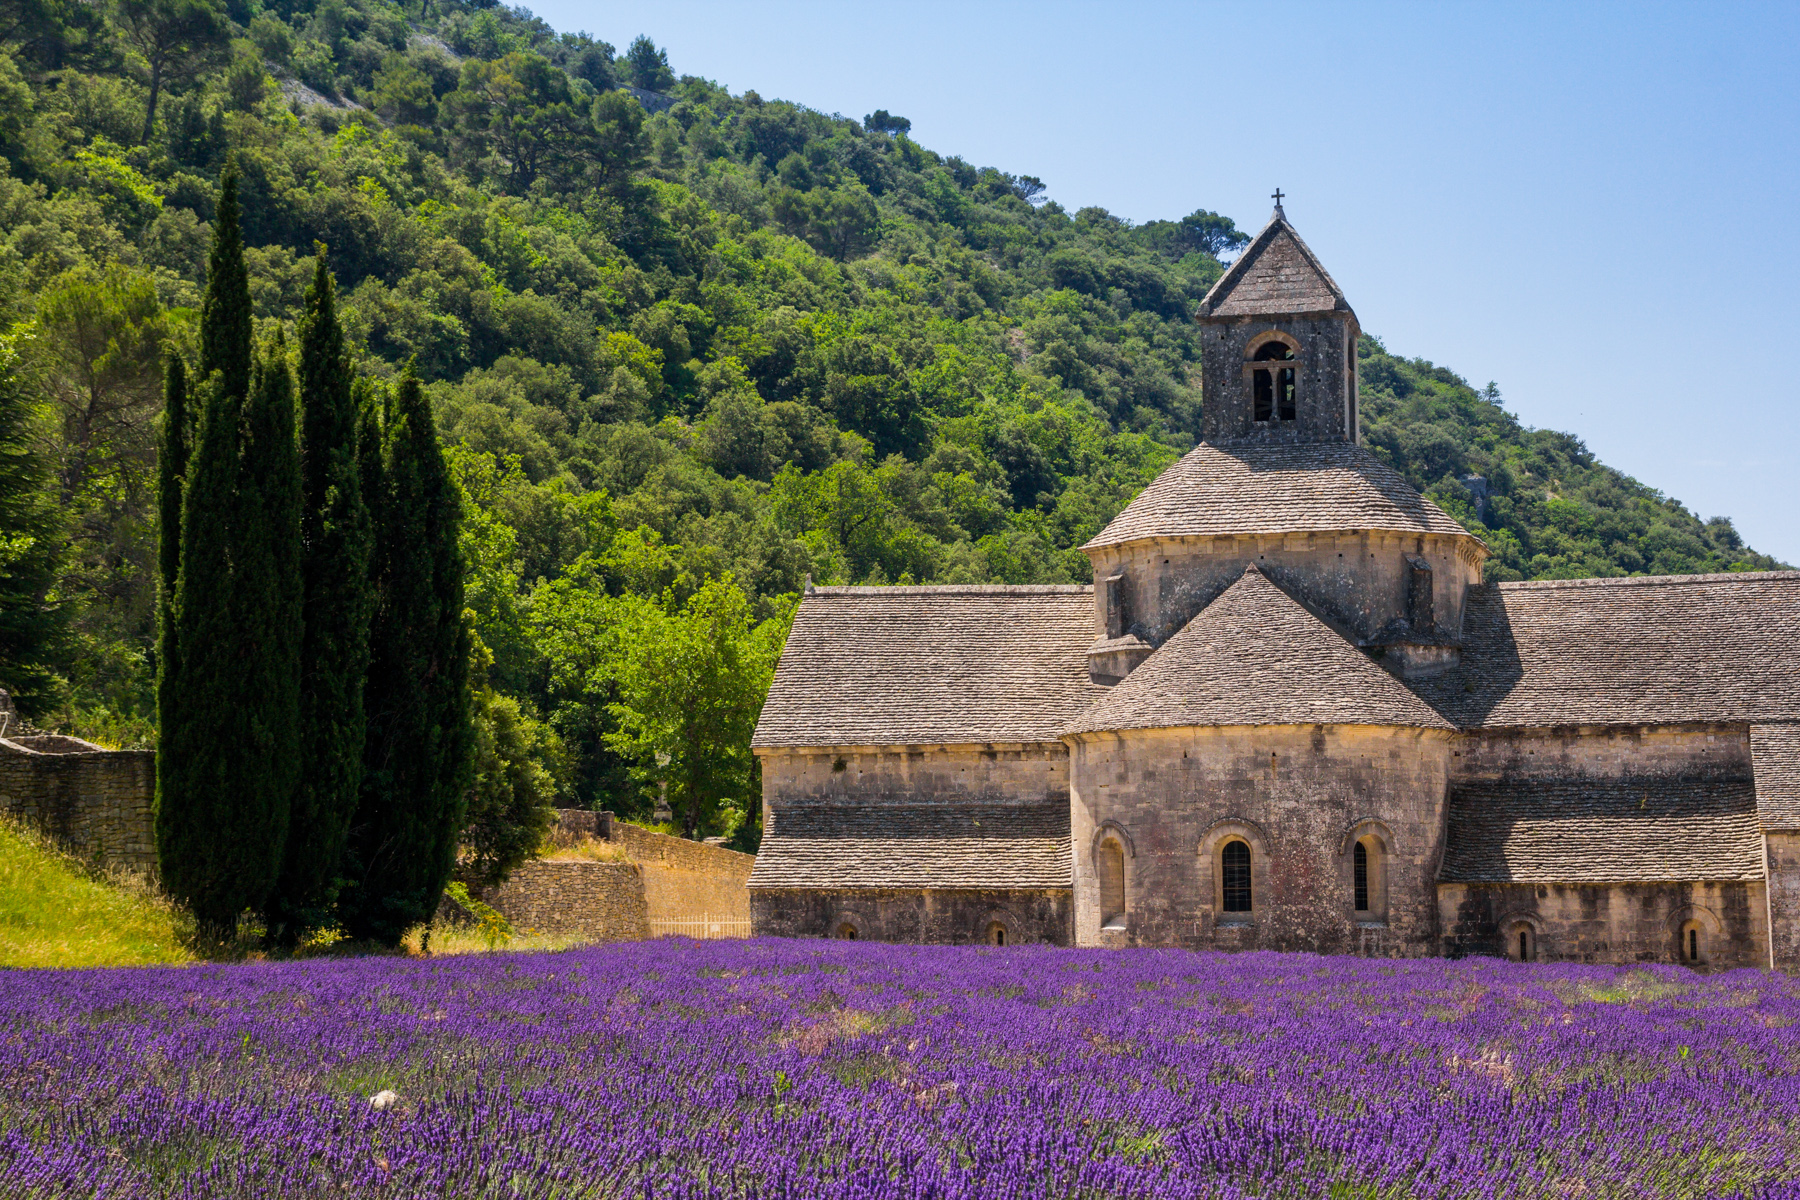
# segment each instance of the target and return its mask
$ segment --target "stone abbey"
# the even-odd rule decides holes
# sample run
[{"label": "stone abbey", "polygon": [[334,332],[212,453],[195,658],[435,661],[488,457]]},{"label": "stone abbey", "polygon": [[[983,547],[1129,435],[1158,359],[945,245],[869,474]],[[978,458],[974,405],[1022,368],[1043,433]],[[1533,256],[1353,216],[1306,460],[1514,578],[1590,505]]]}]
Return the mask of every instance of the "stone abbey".
[{"label": "stone abbey", "polygon": [[1280,209],[1202,302],[1204,437],[1083,548],[1093,563],[1093,586],[817,587],[804,596],[754,740],[764,775],[765,836],[750,885],[758,933],[922,941],[1299,949],[1387,956],[1486,954],[1538,960],[1682,962],[1698,966],[1800,966],[1800,572],[1483,584],[1484,543],[1358,444],[1356,314]]}]

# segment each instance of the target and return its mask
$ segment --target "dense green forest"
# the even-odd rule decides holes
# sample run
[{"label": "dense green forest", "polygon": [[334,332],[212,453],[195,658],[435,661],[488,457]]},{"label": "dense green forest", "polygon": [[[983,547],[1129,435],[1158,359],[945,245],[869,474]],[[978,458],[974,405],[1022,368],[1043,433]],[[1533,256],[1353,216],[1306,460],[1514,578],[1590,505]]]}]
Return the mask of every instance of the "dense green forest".
[{"label": "dense green forest", "polygon": [[[658,779],[669,784],[690,833],[753,834],[754,765],[743,747],[801,582],[1086,581],[1080,545],[1194,440],[1200,403],[1193,308],[1246,236],[1212,211],[1134,225],[1097,207],[1066,212],[1037,179],[926,150],[903,118],[880,111],[859,121],[676,74],[644,36],[623,52],[586,34],[559,34],[526,12],[446,0],[404,6],[377,0],[0,0],[0,284],[10,370],[40,410],[61,559],[46,595],[68,623],[43,680],[16,662],[8,675],[40,722],[122,745],[155,741],[156,436],[165,350],[193,359],[219,173],[235,161],[257,336],[292,330],[322,250],[334,273],[355,368],[376,387],[415,365],[466,504],[462,539],[476,642],[477,787],[647,816]],[[1491,579],[1772,568],[1721,518],[1703,522],[1674,500],[1597,462],[1576,437],[1523,428],[1488,389],[1366,338],[1361,349],[1367,443],[1494,547]],[[46,508],[38,506],[37,558],[15,537],[0,564],[41,560]]]}]

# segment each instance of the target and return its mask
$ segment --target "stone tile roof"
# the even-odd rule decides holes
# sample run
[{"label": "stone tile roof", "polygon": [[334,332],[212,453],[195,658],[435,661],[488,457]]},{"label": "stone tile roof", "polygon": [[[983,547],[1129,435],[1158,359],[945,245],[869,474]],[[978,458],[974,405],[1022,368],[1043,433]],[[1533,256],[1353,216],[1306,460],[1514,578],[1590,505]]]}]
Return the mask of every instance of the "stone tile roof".
[{"label": "stone tile roof", "polygon": [[1333,311],[1350,313],[1350,307],[1342,292],[1278,209],[1276,214],[1211,289],[1198,307],[1198,317],[1227,317]]},{"label": "stone tile roof", "polygon": [[1758,808],[1761,821],[1765,828],[1800,831],[1800,724],[1752,725],[1750,733]]},{"label": "stone tile roof", "polygon": [[1417,681],[1414,689],[1458,725],[1469,728],[1800,721],[1800,571],[1511,583],[1470,589],[1465,609],[1461,666],[1438,677]]},{"label": "stone tile roof", "polygon": [[778,807],[763,838],[749,886],[753,888],[1068,888],[1071,884],[1070,814],[1067,805],[972,804],[802,805]]},{"label": "stone tile roof", "polygon": [[1748,779],[1658,777],[1633,779],[1509,780],[1452,785],[1450,795],[1446,850],[1439,878],[1452,882],[1592,883],[1642,881],[1739,880],[1763,878],[1763,852],[1753,785]]},{"label": "stone tile roof", "polygon": [[1139,667],[1065,727],[1071,733],[1126,729],[1207,726],[1351,724],[1451,728],[1441,716],[1253,566]]},{"label": "stone tile roof", "polygon": [[823,587],[807,594],[800,605],[752,741],[758,747],[1054,742],[1063,723],[1104,691],[1089,678],[1086,653],[1095,636],[1094,596],[1089,586]]},{"label": "stone tile roof", "polygon": [[1405,479],[1364,448],[1348,443],[1221,445],[1203,442],[1165,470],[1087,545],[1087,549],[1158,537],[1388,530],[1409,533],[1435,533],[1473,538],[1459,523],[1412,488]]}]

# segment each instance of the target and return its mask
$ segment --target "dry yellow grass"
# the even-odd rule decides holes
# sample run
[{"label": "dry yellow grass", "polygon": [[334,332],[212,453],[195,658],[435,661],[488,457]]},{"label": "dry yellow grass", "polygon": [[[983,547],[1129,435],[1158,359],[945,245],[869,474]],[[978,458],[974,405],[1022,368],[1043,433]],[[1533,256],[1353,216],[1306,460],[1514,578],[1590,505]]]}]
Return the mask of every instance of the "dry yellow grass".
[{"label": "dry yellow grass", "polygon": [[184,947],[181,915],[143,878],[123,873],[95,876],[33,832],[12,821],[0,820],[0,967],[79,967],[151,965],[190,962],[194,956]]}]

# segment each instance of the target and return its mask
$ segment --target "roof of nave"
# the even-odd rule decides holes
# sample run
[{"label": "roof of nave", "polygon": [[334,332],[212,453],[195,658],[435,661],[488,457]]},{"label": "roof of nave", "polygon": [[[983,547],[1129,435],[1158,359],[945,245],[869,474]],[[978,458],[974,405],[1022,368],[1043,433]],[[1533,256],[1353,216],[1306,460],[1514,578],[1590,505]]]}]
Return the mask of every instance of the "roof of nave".
[{"label": "roof of nave", "polygon": [[1066,726],[1066,733],[1195,726],[1358,724],[1449,729],[1446,720],[1252,565],[1244,575],[1124,679]]},{"label": "roof of nave", "polygon": [[1418,493],[1403,477],[1363,447],[1343,442],[1288,444],[1216,444],[1203,442],[1165,470],[1082,549],[1089,549],[1152,538],[1314,532],[1394,531],[1411,534],[1440,534],[1477,539],[1447,513]]},{"label": "roof of nave", "polygon": [[1585,883],[1755,879],[1763,876],[1763,853],[1753,785],[1748,779],[1660,776],[1645,778],[1514,779],[1451,786],[1445,857],[1439,878],[1451,882]]},{"label": "roof of nave", "polygon": [[1054,742],[1065,722],[1104,690],[1090,680],[1085,653],[1094,636],[1094,594],[1089,586],[821,587],[803,596],[752,741],[758,747]]},{"label": "roof of nave", "polygon": [[1461,665],[1445,674],[1415,682],[1414,689],[1460,727],[1471,728],[1800,721],[1800,571],[1504,583],[1470,590],[1465,607]]},{"label": "roof of nave", "polygon": [[1071,883],[1070,813],[1067,804],[968,804],[842,805],[783,806],[775,810],[764,833],[749,886],[775,888],[1067,888]]},{"label": "roof of nave", "polygon": [[1752,725],[1750,735],[1758,809],[1761,821],[1766,829],[1800,831],[1800,724]]},{"label": "roof of nave", "polygon": [[1198,317],[1226,317],[1286,314],[1308,312],[1351,312],[1345,296],[1278,208],[1268,223],[1213,286],[1197,308]]}]

